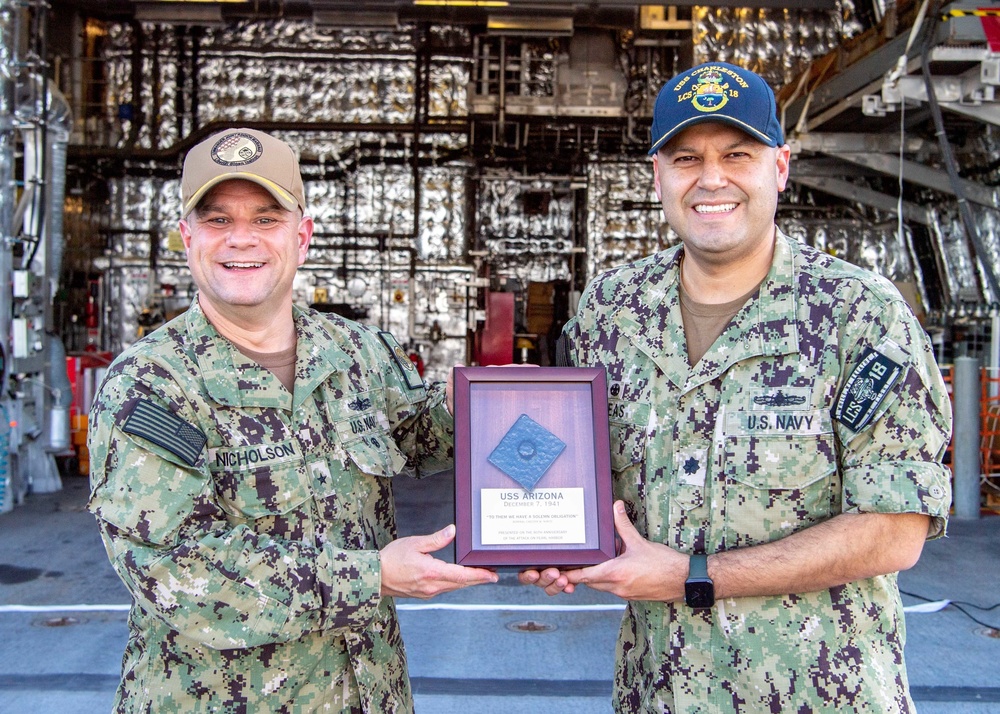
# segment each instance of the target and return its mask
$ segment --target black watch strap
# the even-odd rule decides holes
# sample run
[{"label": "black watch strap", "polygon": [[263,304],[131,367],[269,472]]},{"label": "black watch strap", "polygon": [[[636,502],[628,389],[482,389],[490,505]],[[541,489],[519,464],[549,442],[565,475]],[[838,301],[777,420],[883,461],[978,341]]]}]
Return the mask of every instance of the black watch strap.
[{"label": "black watch strap", "polygon": [[707,554],[692,554],[690,558],[688,579],[704,579],[708,578],[707,563]]},{"label": "black watch strap", "polygon": [[689,563],[689,574],[685,584],[685,601],[688,606],[697,609],[705,609],[713,607],[715,600],[713,581],[708,577],[707,566],[707,554],[695,554],[690,556]]}]

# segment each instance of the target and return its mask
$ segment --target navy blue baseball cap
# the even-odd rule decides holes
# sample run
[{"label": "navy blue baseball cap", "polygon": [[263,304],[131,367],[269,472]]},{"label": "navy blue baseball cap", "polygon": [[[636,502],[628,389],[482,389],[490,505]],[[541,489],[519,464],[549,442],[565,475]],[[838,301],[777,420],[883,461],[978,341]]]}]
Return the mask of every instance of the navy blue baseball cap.
[{"label": "navy blue baseball cap", "polygon": [[696,124],[712,121],[723,122],[742,130],[753,138],[771,147],[784,145],[783,131],[778,120],[774,93],[762,78],[749,70],[723,62],[712,62],[695,66],[667,82],[661,90],[656,100],[651,131],[652,144],[648,155],[654,155],[676,134]]}]

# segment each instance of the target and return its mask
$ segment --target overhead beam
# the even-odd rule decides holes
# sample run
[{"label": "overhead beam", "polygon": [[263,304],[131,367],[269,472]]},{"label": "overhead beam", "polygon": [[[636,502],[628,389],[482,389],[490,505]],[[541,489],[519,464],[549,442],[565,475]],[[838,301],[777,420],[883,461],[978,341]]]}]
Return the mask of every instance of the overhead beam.
[{"label": "overhead beam", "polygon": [[[832,177],[795,175],[788,178],[791,182],[821,191],[837,197],[853,201],[897,216],[900,209],[900,200],[896,197]],[[931,212],[927,208],[904,200],[902,206],[903,219],[925,225],[930,225],[932,221]]]},{"label": "overhead beam", "polygon": [[[863,95],[880,91],[885,75],[896,67],[899,57],[905,53],[908,33],[904,32],[869,52],[808,91],[802,92],[784,108],[785,127],[794,127],[799,123],[802,113],[807,112],[808,128],[819,126],[819,114],[825,122],[853,105],[860,108]],[[935,33],[935,46],[945,42],[948,37],[947,27],[942,23]],[[910,57],[907,66],[908,73],[918,66],[919,57]],[[799,80],[795,79],[789,84],[793,85]],[[915,53],[917,49],[911,49],[911,53]]]},{"label": "overhead beam", "polygon": [[[1000,105],[997,101],[996,80],[994,74],[1000,67],[1000,61],[986,57],[985,50],[980,50],[977,64],[963,73],[955,75],[934,76],[931,81],[935,97],[941,108],[968,116],[980,121],[1000,126]],[[923,76],[902,76],[892,83],[885,81],[881,88],[881,93],[865,98],[865,104],[874,106],[875,114],[882,115],[887,111],[895,111],[905,99],[928,102],[927,85]]]},{"label": "overhead beam", "polygon": [[[898,152],[900,148],[900,138],[897,134],[820,132],[808,132],[789,137],[789,143],[794,155],[804,151],[837,155],[843,152]],[[912,154],[922,152],[936,153],[939,149],[937,143],[913,136],[907,136],[902,143],[904,152]]]},{"label": "overhead beam", "polygon": [[[919,163],[907,160],[900,161],[899,157],[889,153],[858,153],[844,152],[829,155],[890,176],[899,176],[901,169],[904,180],[949,194],[956,195],[946,171],[929,167]],[[1000,206],[1000,191],[960,178],[960,185],[967,199],[976,203],[993,208]]]},{"label": "overhead beam", "polygon": [[945,110],[966,116],[981,122],[991,124],[995,126],[1000,126],[1000,103],[993,102],[976,105],[957,102],[939,102],[940,107]]}]

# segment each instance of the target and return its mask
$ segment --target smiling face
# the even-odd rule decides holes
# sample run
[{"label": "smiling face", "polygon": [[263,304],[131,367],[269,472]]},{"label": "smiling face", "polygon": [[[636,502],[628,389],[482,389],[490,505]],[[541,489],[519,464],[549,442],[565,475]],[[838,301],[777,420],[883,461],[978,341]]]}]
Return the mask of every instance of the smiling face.
[{"label": "smiling face", "polygon": [[655,191],[662,204],[667,221],[683,240],[686,256],[706,264],[725,265],[734,263],[769,246],[774,236],[774,220],[778,195],[787,183],[790,151],[788,145],[772,149],[739,130],[724,123],[706,122],[694,126],[673,137],[653,158]]},{"label": "smiling face", "polygon": [[191,214],[180,223],[180,230],[187,252],[188,264],[199,291],[199,300],[210,320],[217,315],[227,320],[243,323],[285,313],[291,318],[292,284],[297,267],[304,262],[313,230],[312,220],[299,212],[283,209],[267,190],[255,183],[243,180],[230,180],[219,184],[206,195]]}]

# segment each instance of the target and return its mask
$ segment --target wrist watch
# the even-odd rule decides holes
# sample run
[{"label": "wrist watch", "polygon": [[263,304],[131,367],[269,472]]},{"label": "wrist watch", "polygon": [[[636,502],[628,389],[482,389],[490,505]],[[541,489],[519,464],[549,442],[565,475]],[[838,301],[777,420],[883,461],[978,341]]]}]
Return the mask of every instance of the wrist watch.
[{"label": "wrist watch", "polygon": [[715,601],[713,581],[709,578],[707,570],[707,554],[694,554],[690,556],[689,574],[685,584],[685,601],[688,606],[694,609],[704,609],[711,608]]}]

